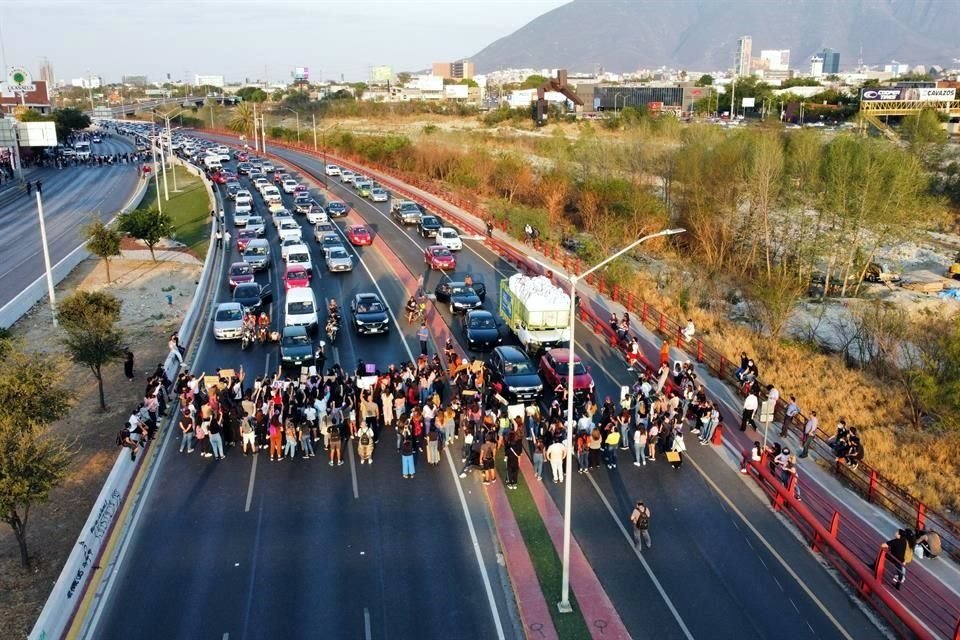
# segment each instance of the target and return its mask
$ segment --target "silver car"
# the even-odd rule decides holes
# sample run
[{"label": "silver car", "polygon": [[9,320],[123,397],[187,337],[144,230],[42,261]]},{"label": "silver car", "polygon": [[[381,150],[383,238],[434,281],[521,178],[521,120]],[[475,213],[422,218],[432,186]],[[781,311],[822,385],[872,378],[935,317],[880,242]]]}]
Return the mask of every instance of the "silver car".
[{"label": "silver car", "polygon": [[263,237],[265,233],[265,226],[264,219],[260,216],[251,216],[247,218],[246,228],[255,231],[258,237]]},{"label": "silver car", "polygon": [[242,305],[236,302],[226,302],[218,305],[216,309],[213,326],[214,338],[217,340],[229,340],[240,339],[242,334],[244,313]]},{"label": "silver car", "polygon": [[334,246],[326,250],[326,265],[329,272],[345,272],[352,271],[353,265],[352,256],[341,246]]}]

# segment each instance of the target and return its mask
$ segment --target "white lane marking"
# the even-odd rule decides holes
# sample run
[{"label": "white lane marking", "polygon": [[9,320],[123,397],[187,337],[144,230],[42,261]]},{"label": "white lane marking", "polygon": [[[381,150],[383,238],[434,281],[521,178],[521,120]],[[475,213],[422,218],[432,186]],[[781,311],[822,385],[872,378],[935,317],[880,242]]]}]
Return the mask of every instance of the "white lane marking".
[{"label": "white lane marking", "polygon": [[356,464],[354,456],[354,451],[352,443],[352,439],[348,439],[347,444],[347,450],[351,472],[352,482],[353,496],[356,500],[359,498]]},{"label": "white lane marking", "polygon": [[369,610],[365,607],[363,612],[364,626],[364,632],[365,640],[372,640],[372,636],[371,621]]},{"label": "white lane marking", "polygon": [[246,498],[245,507],[244,511],[249,513],[251,505],[256,475],[257,467],[258,455],[254,455],[253,457],[250,475],[248,485],[248,490]]},{"label": "white lane marking", "polygon": [[842,636],[848,640],[853,640],[852,636],[847,632],[826,606],[806,584],[778,552],[763,536],[735,504],[690,456],[686,456],[686,461],[690,463],[713,489],[771,554],[830,622],[834,625]]},{"label": "white lane marking", "polygon": [[684,635],[689,640],[694,640],[693,636],[657,577],[637,547],[631,535],[614,509],[594,479],[592,475],[585,474],[587,478],[599,496],[617,526],[641,563],[646,573],[653,583],[660,596],[667,606]]}]

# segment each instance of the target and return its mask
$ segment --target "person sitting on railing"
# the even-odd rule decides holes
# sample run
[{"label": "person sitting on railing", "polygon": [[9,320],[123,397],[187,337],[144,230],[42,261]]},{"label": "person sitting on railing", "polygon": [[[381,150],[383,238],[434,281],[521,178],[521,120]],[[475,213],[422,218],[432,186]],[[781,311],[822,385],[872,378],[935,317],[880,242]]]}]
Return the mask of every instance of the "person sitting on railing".
[{"label": "person sitting on railing", "polygon": [[918,557],[935,558],[939,556],[942,551],[941,539],[938,533],[934,531],[924,530],[917,531],[916,543],[922,550],[922,556],[918,555]]},{"label": "person sitting on railing", "polygon": [[640,358],[640,348],[636,337],[632,337],[629,343],[626,356],[628,364],[628,371],[634,371]]},{"label": "person sitting on railing", "polygon": [[[757,463],[762,460],[763,448],[759,441],[755,441],[751,447],[750,456],[750,461]],[[741,467],[740,472],[746,474],[747,472],[747,468],[745,464]]]},{"label": "person sitting on railing", "polygon": [[847,446],[847,438],[850,432],[847,427],[846,419],[840,419],[838,423],[836,431],[834,435],[827,439],[827,444],[833,449],[835,454],[840,457],[838,450],[841,446],[841,441],[844,448]]},{"label": "person sitting on railing", "polygon": [[625,340],[629,334],[630,326],[630,322],[629,317],[627,312],[624,312],[619,324],[619,326],[616,330],[618,337],[621,342]]},{"label": "person sitting on railing", "polygon": [[695,334],[695,326],[693,320],[688,318],[686,326],[682,329],[681,333],[685,341],[690,341]]},{"label": "person sitting on railing", "polygon": [[617,333],[619,325],[619,319],[616,313],[612,312],[608,322],[611,329],[614,333]]}]

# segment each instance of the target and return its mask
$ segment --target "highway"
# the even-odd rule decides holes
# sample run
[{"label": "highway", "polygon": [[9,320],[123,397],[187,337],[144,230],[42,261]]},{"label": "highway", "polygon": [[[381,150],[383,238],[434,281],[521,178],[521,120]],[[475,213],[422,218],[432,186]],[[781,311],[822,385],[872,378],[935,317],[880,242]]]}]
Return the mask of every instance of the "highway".
[{"label": "highway", "polygon": [[[100,637],[222,637],[311,636],[322,630],[332,638],[360,633],[367,617],[373,638],[496,637],[517,637],[508,582],[496,561],[490,517],[475,474],[460,482],[446,457],[437,468],[419,469],[414,482],[401,481],[399,458],[388,443],[380,442],[373,467],[347,465],[333,470],[318,458],[281,463],[244,459],[231,449],[226,461],[218,463],[177,453],[175,439],[164,441],[158,476],[95,633]],[[878,630],[812,556],[715,452],[692,443],[687,462],[678,472],[662,461],[636,469],[623,451],[619,468],[585,476],[574,474],[574,534],[633,638],[876,638]],[[389,220],[386,206],[369,203],[331,177],[332,194],[354,210],[337,224],[365,221],[375,234],[374,246],[357,250],[362,262],[351,274],[331,276],[320,265],[313,286],[319,298],[337,297],[343,304],[353,292],[370,290],[375,280],[396,312],[407,298],[392,269],[403,263],[414,275],[424,274],[430,292],[440,275],[424,271],[422,252],[427,242]],[[344,331],[335,356],[349,368],[360,358],[380,365],[409,359],[413,333],[404,325],[404,343],[395,331],[386,337],[360,339]],[[623,360],[581,324],[577,340],[597,383],[599,397],[619,398],[619,384],[628,380]],[[237,344],[218,344],[204,341],[196,368],[239,367],[255,374],[274,371],[278,349],[257,347],[244,355]],[[477,241],[467,241],[458,256],[457,273],[468,273],[494,291],[499,277],[514,270]],[[624,522],[638,496],[651,507],[654,547],[640,558],[632,548]],[[322,162],[306,154],[275,148],[274,153],[319,178]],[[130,594],[149,597],[149,605],[130,615]],[[279,300],[279,258],[276,250],[270,284]],[[463,339],[444,304],[437,306],[457,337]],[[557,506],[562,505],[562,484],[547,487]],[[304,221],[304,235],[314,252],[315,268],[320,255]],[[486,308],[494,312],[495,295],[488,297]],[[228,299],[225,284],[218,298]],[[604,621],[587,621],[599,629]]]},{"label": "highway", "polygon": [[[86,166],[66,167],[60,170],[44,168],[29,174],[30,181],[42,180],[42,198],[51,264],[55,264],[83,243],[82,227],[91,220],[94,215],[104,220],[110,219],[123,207],[134,191],[138,177],[135,163],[109,166]],[[0,206],[0,225],[5,231],[0,237],[0,303],[0,308],[17,295],[24,287],[43,275],[44,265],[35,194],[28,197],[24,193],[14,198],[4,195],[4,205]],[[133,151],[132,145],[120,136],[112,135],[99,144],[92,145],[94,153],[103,155]]]}]

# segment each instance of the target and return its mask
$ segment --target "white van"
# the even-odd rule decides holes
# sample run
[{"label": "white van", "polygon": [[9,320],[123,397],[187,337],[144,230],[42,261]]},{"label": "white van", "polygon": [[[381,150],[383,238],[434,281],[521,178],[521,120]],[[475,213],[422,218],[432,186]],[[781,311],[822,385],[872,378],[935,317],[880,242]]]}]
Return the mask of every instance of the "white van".
[{"label": "white van", "polygon": [[317,303],[312,289],[299,287],[288,290],[285,299],[285,305],[284,326],[305,326],[309,332],[315,331],[318,325]]},{"label": "white van", "polygon": [[205,156],[203,161],[205,167],[209,170],[218,170],[222,169],[221,161],[219,157],[212,155]]}]

